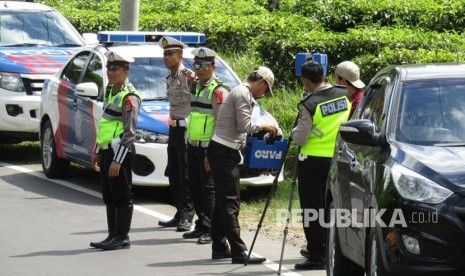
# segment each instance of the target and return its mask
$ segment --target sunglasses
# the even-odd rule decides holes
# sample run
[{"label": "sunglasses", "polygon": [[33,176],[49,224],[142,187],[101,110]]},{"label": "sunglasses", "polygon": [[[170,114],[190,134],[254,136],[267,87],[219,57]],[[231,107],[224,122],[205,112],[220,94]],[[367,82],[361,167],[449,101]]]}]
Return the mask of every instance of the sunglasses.
[{"label": "sunglasses", "polygon": [[166,50],[163,52],[163,56],[171,56],[177,53],[178,52],[180,51],[178,50]]},{"label": "sunglasses", "polygon": [[117,71],[117,70],[122,68],[126,66],[120,65],[108,65],[106,67],[108,72],[109,71]]},{"label": "sunglasses", "polygon": [[211,65],[212,67],[212,63],[210,62],[194,62],[194,66],[195,70],[207,70]]}]

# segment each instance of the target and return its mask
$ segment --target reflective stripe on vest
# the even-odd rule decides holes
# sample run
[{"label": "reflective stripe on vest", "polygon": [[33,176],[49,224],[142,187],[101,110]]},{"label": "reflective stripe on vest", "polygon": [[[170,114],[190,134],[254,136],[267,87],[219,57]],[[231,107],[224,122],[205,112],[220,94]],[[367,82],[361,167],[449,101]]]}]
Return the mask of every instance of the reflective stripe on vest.
[{"label": "reflective stripe on vest", "polygon": [[215,78],[206,86],[199,89],[199,83],[197,83],[195,92],[191,96],[191,104],[192,110],[188,120],[189,123],[187,131],[188,137],[189,139],[199,141],[208,141],[212,137],[215,119],[213,112],[213,94],[214,90],[218,87],[219,83]]},{"label": "reflective stripe on vest", "polygon": [[123,108],[123,102],[124,98],[130,94],[137,96],[140,101],[140,97],[137,93],[134,88],[131,84],[126,84],[116,95],[112,95],[111,90],[109,92],[107,89],[106,97],[104,100],[104,109],[102,117],[99,123],[99,128],[97,140],[97,144],[107,144],[111,142],[114,138],[120,138],[124,130],[122,114]]},{"label": "reflective stripe on vest", "polygon": [[313,124],[313,129],[307,142],[301,149],[300,153],[311,156],[322,157],[328,157],[332,158],[334,153],[335,143],[340,124],[348,120],[351,107],[351,103],[345,95],[340,97],[336,98],[317,104],[314,115],[312,116]]}]

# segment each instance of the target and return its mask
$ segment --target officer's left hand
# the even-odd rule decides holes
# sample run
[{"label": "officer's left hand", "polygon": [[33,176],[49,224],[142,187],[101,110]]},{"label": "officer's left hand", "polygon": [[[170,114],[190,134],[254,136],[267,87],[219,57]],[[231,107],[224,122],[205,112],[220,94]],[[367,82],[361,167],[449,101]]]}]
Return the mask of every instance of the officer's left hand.
[{"label": "officer's left hand", "polygon": [[204,163],[204,165],[205,171],[210,172],[211,169],[209,163],[207,156],[205,156]]},{"label": "officer's left hand", "polygon": [[109,169],[109,177],[116,177],[120,174],[119,173],[121,167],[121,164],[118,163],[114,161],[112,161],[112,162]]}]

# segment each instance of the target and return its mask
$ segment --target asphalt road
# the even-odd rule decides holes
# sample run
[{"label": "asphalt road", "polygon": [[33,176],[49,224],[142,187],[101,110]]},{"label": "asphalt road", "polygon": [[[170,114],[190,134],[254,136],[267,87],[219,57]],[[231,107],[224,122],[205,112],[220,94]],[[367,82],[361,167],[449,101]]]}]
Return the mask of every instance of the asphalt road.
[{"label": "asphalt road", "polygon": [[[182,234],[171,229],[164,229],[157,226],[158,220],[168,220],[175,209],[166,202],[167,189],[153,188],[135,189],[136,203],[130,235],[131,241],[131,250],[102,251],[89,247],[89,241],[99,241],[106,237],[106,226],[105,209],[101,199],[97,175],[91,171],[73,168],[70,177],[64,180],[49,180],[42,173],[40,164],[17,164],[7,163],[0,160],[0,275],[69,275],[260,275],[277,275],[279,261],[281,250],[281,243],[267,239],[264,235],[259,235],[254,250],[255,254],[268,258],[266,263],[259,265],[232,265],[229,259],[215,261],[211,259],[211,245],[197,245],[194,240],[183,239]],[[303,261],[298,248],[286,246],[281,275],[325,275],[325,271],[296,271],[292,269],[295,263]],[[246,242],[249,247],[255,233],[242,233]]]}]

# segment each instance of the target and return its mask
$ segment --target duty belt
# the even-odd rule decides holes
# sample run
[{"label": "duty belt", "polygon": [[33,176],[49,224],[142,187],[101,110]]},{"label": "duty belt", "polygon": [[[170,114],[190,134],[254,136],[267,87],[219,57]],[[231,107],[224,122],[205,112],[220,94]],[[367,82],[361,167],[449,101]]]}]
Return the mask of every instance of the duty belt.
[{"label": "duty belt", "polygon": [[106,150],[111,148],[111,144],[99,144],[99,149],[102,150]]},{"label": "duty belt", "polygon": [[209,141],[201,141],[191,140],[189,139],[188,141],[191,146],[196,147],[207,148],[209,144]]},{"label": "duty belt", "polygon": [[226,140],[218,136],[214,135],[211,140],[221,144],[225,146],[236,150],[240,150],[242,149],[244,145],[243,143],[239,143]]},{"label": "duty belt", "polygon": [[186,120],[184,119],[171,119],[171,123],[170,126],[173,127],[186,127],[187,123],[186,125]]}]

